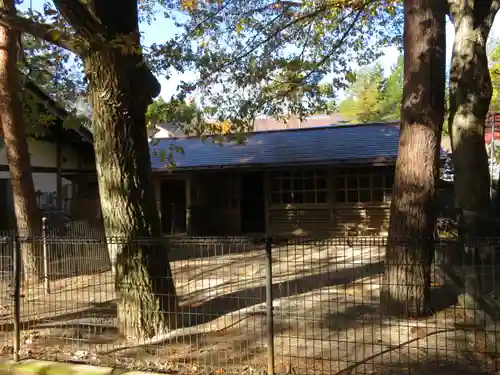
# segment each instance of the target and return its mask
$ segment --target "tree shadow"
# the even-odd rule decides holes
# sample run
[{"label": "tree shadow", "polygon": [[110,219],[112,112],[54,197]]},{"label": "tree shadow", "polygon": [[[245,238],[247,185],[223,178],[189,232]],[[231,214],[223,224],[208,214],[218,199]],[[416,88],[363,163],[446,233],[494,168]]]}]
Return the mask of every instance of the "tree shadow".
[{"label": "tree shadow", "polygon": [[[138,345],[130,348],[125,357],[148,362],[151,370],[160,359],[181,363],[196,363],[201,372],[205,364],[210,364],[213,371],[214,365],[227,371],[237,365],[252,366],[257,369],[265,367],[267,324],[265,306],[260,310],[240,310],[264,302],[265,286],[260,286],[217,297],[195,308],[191,307],[186,310],[191,316],[190,326],[214,319],[238,310],[238,319],[248,321],[243,323],[236,322],[233,327],[226,325],[222,330],[206,331],[196,331],[149,345]],[[316,297],[312,296],[306,297],[315,303],[305,313],[301,311],[287,311],[282,315],[278,307],[274,309],[275,321],[275,336],[292,338],[292,340],[312,339],[316,343],[321,340],[331,353],[336,351],[332,348],[342,340],[330,334],[355,329],[365,326],[372,327],[389,325],[391,321],[383,321],[375,303],[370,304],[367,296],[357,303],[342,301],[347,292],[343,290],[337,301],[333,300],[333,306],[344,306],[346,310],[337,312],[330,306],[323,311],[331,313],[322,316],[322,328],[326,333],[313,332],[310,327],[305,329],[298,326],[301,320],[306,324],[316,325],[314,314],[318,309]],[[300,295],[299,299],[307,299],[303,294],[331,286],[336,286],[354,283],[361,278],[379,275],[383,269],[382,261],[362,266],[310,275],[279,283],[273,285],[274,299],[280,299]],[[425,358],[419,363],[391,362],[375,363],[368,358],[352,368],[350,373],[368,373],[364,370],[376,368],[378,373],[383,374],[422,373],[435,369],[445,373],[454,369],[456,373],[465,373],[458,370],[467,368],[460,363],[455,363],[451,360],[435,361]],[[331,359],[305,357],[303,352],[298,351],[294,354],[282,355],[278,345],[276,351],[278,364],[279,359],[294,363],[293,368],[296,373],[306,373],[310,362],[323,362],[322,367],[333,369],[346,360],[329,355]],[[54,326],[61,326],[60,320],[93,316],[100,310],[103,316],[116,316],[115,303],[97,304],[90,309],[79,313],[50,318]],[[435,301],[444,300],[445,288],[436,288]],[[487,374],[476,367],[471,367],[470,374]],[[315,370],[314,374],[330,374],[335,372]],[[285,314],[295,317],[292,323],[286,321]],[[95,343],[89,340],[78,340],[90,346]],[[353,341],[367,341],[365,337],[357,339],[357,334]],[[204,319],[196,320],[200,314],[205,314]],[[243,329],[241,324],[254,326]],[[51,326],[48,322],[37,327]]]},{"label": "tree shadow", "polygon": [[[265,315],[265,298],[266,286],[262,285],[219,296],[198,306],[187,306],[179,312],[182,318],[183,327],[191,327],[203,324],[237,311],[238,318],[253,317],[253,318]],[[89,308],[76,312],[32,319],[23,318],[21,322],[21,330],[35,329],[76,328],[90,328],[103,331],[109,328],[115,328],[116,308],[116,302],[95,303]],[[273,284],[272,288],[274,299],[279,299],[301,294],[321,288],[349,283],[361,278],[378,274],[382,269],[381,262],[373,264],[345,269],[334,272],[330,271]],[[0,329],[5,332],[14,330],[13,321],[0,325]],[[113,319],[112,326],[108,327],[101,321]],[[257,311],[244,311],[244,309],[252,307]],[[47,315],[52,313],[47,311]]]},{"label": "tree shadow", "polygon": [[[116,306],[115,302],[103,302],[93,304],[88,308],[80,310],[80,311],[46,317],[30,319],[21,318],[20,327],[21,330],[25,330],[43,327],[46,328],[57,327],[61,327],[61,324],[65,324],[65,322],[72,321],[84,318],[108,318],[116,316]],[[14,324],[13,319],[11,321],[0,324],[0,332],[10,332],[14,330]]]},{"label": "tree shadow", "polygon": [[[174,262],[172,266],[178,291],[184,300],[183,305],[195,305],[218,294],[227,294],[236,290],[249,290],[257,286],[264,286],[265,280],[266,258],[265,253],[259,251],[233,257],[216,258],[214,262],[210,257],[194,262]],[[373,247],[339,248],[339,241],[320,241],[308,239],[284,243],[281,247],[274,247],[272,251],[273,283],[284,283],[288,279],[296,279],[314,274],[334,273],[338,268],[342,269],[347,265],[363,263],[368,264],[378,261],[382,258],[373,255]],[[254,296],[250,293],[244,297],[250,299]]]},{"label": "tree shadow", "polygon": [[166,238],[164,241],[169,250],[168,253],[169,260],[172,262],[187,260],[191,260],[199,258],[205,259],[215,257],[219,257],[256,252],[264,252],[265,248],[264,237],[256,239],[249,237],[217,237],[177,236],[179,237]]},{"label": "tree shadow", "polygon": [[[341,372],[334,373],[363,374],[425,374],[430,373],[451,374],[489,374],[496,371],[494,358],[486,358],[487,354],[479,349],[474,349],[463,342],[463,328],[445,325],[440,328],[434,327],[434,323],[420,325],[421,334],[416,326],[390,319],[384,320],[377,304],[371,305],[361,304],[346,309],[345,314],[334,314],[329,316],[325,323],[332,327],[339,330],[350,330],[361,327],[365,327],[365,331],[354,334],[353,340],[346,343],[352,345],[352,350],[347,356],[335,359],[345,365]],[[400,324],[414,334],[402,340],[401,331],[396,327]],[[396,341],[384,342],[387,332],[394,333],[395,329],[398,333]],[[388,331],[380,337],[366,336],[376,331],[377,327]],[[296,361],[298,374],[306,369],[300,367],[300,361]],[[477,345],[475,341],[477,332],[472,331],[472,344]],[[356,352],[361,355],[361,359],[356,359]],[[433,335],[436,342],[432,340]],[[411,327],[417,331],[412,331]]]},{"label": "tree shadow", "polygon": [[[226,314],[253,306],[262,304],[266,302],[266,285],[240,290],[236,292],[218,296],[197,306],[189,306],[181,308],[182,319],[183,327],[195,326],[206,323]],[[272,289],[273,299],[279,299],[301,294],[317,289],[350,283],[358,279],[378,275],[383,271],[383,262],[379,262],[371,264],[339,270],[334,272],[326,272],[319,274],[311,275],[291,280],[273,284]],[[266,306],[261,306],[264,310]]]},{"label": "tree shadow", "polygon": [[231,257],[230,255],[226,257],[224,256],[214,258],[198,258],[200,261],[190,262],[176,261],[171,263],[174,276],[174,281],[177,283],[184,280],[196,280],[200,278],[205,278],[209,276],[219,274],[223,269],[230,270],[235,268],[239,265],[246,267],[253,261],[264,260],[265,254],[262,250],[262,252],[248,252],[245,256]]},{"label": "tree shadow", "polygon": [[[331,374],[335,373],[364,374],[368,373],[383,374],[405,373],[416,371],[428,371],[434,367],[448,371],[464,368],[458,359],[459,354],[453,346],[446,349],[450,351],[450,356],[441,361],[433,360],[437,355],[425,352],[415,364],[412,357],[405,358],[406,346],[421,339],[418,337],[407,342],[395,342],[381,349],[381,340],[374,336],[367,336],[365,332],[372,332],[394,326],[394,321],[384,320],[380,313],[378,299],[369,303],[350,304],[343,300],[331,301],[337,305],[343,305],[346,310],[320,315],[321,321],[316,321],[317,304],[310,308],[303,317],[298,318],[297,311],[287,311],[286,315],[291,315],[293,320],[288,320],[275,311],[274,328],[275,361],[277,373],[298,373]],[[125,352],[113,354],[127,356],[153,362],[161,358],[184,364],[196,365],[200,371],[219,369],[230,371],[237,365],[244,365],[258,371],[265,368],[267,360],[265,346],[267,339],[267,320],[264,312],[244,313],[241,319],[248,319],[257,315],[261,322],[258,329],[247,332],[244,327],[228,328],[220,331],[198,332],[154,343],[154,345],[140,345],[127,348]],[[487,374],[475,365],[470,367],[470,374]],[[186,344],[190,349],[179,355],[179,348]],[[363,359],[357,360],[352,350],[363,354]],[[457,363],[452,361],[452,355],[457,357]],[[363,332],[352,332],[361,328]],[[342,354],[347,350],[347,358]],[[390,362],[383,358],[391,357]],[[306,327],[298,326],[306,323]],[[345,334],[351,338],[346,340]],[[349,350],[346,345],[353,346]]]},{"label": "tree shadow", "polygon": [[[201,366],[200,371],[204,371],[204,365],[229,370],[235,365],[255,366],[256,371],[266,366],[267,327],[268,323],[265,311],[247,311],[238,316],[237,322],[222,329],[216,330],[196,332],[178,336],[150,344],[131,346],[118,353],[110,352],[106,354],[129,356],[153,361],[163,358],[181,363],[194,363]],[[345,305],[346,309],[335,314],[335,321],[345,323],[341,324],[333,324],[327,323],[331,318],[329,314],[321,315],[321,321],[312,322],[317,319],[315,308],[311,307],[301,312],[302,316],[292,308],[282,316],[278,310],[274,312],[274,342],[276,364],[296,360],[304,362],[309,356],[301,352],[297,344],[300,340],[306,340],[311,345],[321,342],[330,350],[329,358],[336,353],[334,347],[338,345],[339,339],[332,336],[331,332],[341,332],[346,330],[359,328],[368,324],[368,320],[363,318],[370,314],[374,315],[373,324],[382,324],[380,317],[375,319],[375,307],[367,305],[349,305],[346,301],[333,300],[334,305]],[[181,347],[186,345],[190,348],[186,354],[178,355],[182,351]],[[330,333],[323,335],[318,329],[326,330]],[[287,354],[283,354],[283,350],[293,350]],[[318,357],[315,361],[322,361]]]},{"label": "tree shadow", "polygon": [[434,315],[435,314],[457,304],[458,302],[458,292],[454,286],[447,284],[443,286],[430,288],[429,308]]},{"label": "tree shadow", "polygon": [[367,373],[374,373],[378,375],[408,375],[406,374],[423,375],[433,374],[450,375],[460,374],[467,375],[491,375],[491,372],[474,363],[468,363],[464,360],[460,362],[455,362],[449,359],[441,359],[437,360],[423,360],[419,362],[401,363],[387,363],[375,366],[367,364],[359,364],[359,369],[354,369],[349,373],[363,375]]},{"label": "tree shadow", "polygon": [[[127,348],[125,352],[108,354],[127,357],[153,363],[160,358],[179,364],[196,364],[199,368],[200,373],[215,373],[215,369],[229,371],[236,366],[240,366],[260,368],[265,362],[267,338],[265,328],[268,323],[265,314],[250,313],[240,319],[252,319],[259,324],[259,329],[242,332],[240,326],[219,331],[190,334],[166,340],[154,345],[139,345]],[[285,335],[292,327],[285,322],[275,322],[274,327],[275,335]],[[190,350],[182,350],[187,346]]]}]

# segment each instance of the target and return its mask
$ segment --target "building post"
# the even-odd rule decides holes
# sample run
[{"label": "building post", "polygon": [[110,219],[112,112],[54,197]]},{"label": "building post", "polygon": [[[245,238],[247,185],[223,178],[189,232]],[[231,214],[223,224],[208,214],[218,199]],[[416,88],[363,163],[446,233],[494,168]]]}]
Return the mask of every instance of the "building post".
[{"label": "building post", "polygon": [[264,178],[264,205],[265,215],[264,213],[265,219],[265,233],[271,233],[270,230],[271,230],[270,225],[271,225],[270,220],[270,179],[269,172],[265,170],[263,174]]},{"label": "building post", "polygon": [[191,175],[188,175],[185,181],[185,219],[186,233],[188,234],[190,233],[191,211],[191,196],[192,180]]},{"label": "building post", "polygon": [[57,227],[60,234],[63,227],[63,221],[64,216],[63,209],[63,195],[62,172],[62,152],[63,148],[62,141],[59,135],[56,140],[56,199],[57,221]]}]

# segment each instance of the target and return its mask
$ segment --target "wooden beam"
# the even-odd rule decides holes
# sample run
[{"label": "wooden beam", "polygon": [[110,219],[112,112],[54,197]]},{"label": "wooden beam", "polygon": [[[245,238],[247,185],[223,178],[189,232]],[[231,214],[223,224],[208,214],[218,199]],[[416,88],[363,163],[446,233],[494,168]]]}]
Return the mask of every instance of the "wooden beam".
[{"label": "wooden beam", "polygon": [[62,172],[62,153],[63,147],[62,142],[59,136],[56,143],[56,207],[58,212],[61,213],[63,209],[63,199]]},{"label": "wooden beam", "polygon": [[[74,169],[62,169],[61,172],[62,176],[70,174],[95,174],[96,172],[95,170],[91,169],[76,169],[72,168]],[[31,168],[33,173],[57,173],[57,168],[55,167],[32,166]],[[4,172],[9,171],[9,169],[8,165],[0,165],[0,172]]]},{"label": "wooden beam", "polygon": [[191,187],[192,189],[191,181],[192,177],[190,173],[186,178],[185,183],[185,202],[186,202],[185,206],[185,211],[186,219],[185,217],[186,225],[186,234],[190,234],[191,209]]}]

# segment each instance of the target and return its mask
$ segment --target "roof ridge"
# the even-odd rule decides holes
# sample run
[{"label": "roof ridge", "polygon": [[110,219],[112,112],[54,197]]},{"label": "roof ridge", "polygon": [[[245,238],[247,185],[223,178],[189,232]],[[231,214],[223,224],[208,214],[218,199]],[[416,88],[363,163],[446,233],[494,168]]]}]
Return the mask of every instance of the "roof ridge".
[{"label": "roof ridge", "polygon": [[[386,122],[355,123],[353,124],[336,123],[328,125],[320,126],[315,126],[300,128],[277,129],[269,130],[260,130],[248,132],[244,132],[230,133],[226,135],[207,135],[206,138],[211,138],[217,136],[223,136],[252,135],[259,134],[282,133],[307,132],[319,131],[320,130],[335,129],[352,128],[365,127],[388,126],[399,126],[399,119],[398,121]],[[198,138],[203,138],[199,135],[188,135],[190,136],[174,137],[160,139],[156,139],[159,141],[170,140],[182,140]]]}]

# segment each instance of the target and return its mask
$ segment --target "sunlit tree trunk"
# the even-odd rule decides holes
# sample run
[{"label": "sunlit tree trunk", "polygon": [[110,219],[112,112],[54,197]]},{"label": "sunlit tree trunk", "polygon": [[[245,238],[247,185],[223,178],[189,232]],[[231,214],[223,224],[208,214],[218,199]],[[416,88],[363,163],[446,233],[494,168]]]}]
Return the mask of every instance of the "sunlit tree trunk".
[{"label": "sunlit tree trunk", "polygon": [[405,22],[404,31],[404,82],[402,116],[398,157],[396,167],[390,214],[390,223],[385,272],[382,294],[382,302],[387,312],[405,316],[418,316],[427,314],[430,285],[430,270],[434,252],[433,238],[437,212],[436,205],[436,186],[439,175],[439,159],[441,132],[444,115],[445,68],[445,11],[444,2],[433,0],[405,0],[404,5]]},{"label": "sunlit tree trunk", "polygon": [[481,232],[482,222],[487,214],[489,207],[489,198],[490,177],[487,154],[484,141],[484,132],[486,116],[488,112],[492,94],[492,87],[486,52],[486,43],[493,20],[500,6],[500,1],[494,0],[448,0],[450,17],[455,27],[455,38],[452,57],[450,75],[450,106],[449,121],[454,172],[456,204],[461,214],[461,234],[469,236],[476,236]]},{"label": "sunlit tree trunk", "polygon": [[[19,94],[21,89],[17,61],[19,37],[19,33],[6,27],[0,26],[0,118],[11,180],[17,226],[20,236],[25,238],[30,236],[39,234],[40,224],[40,214],[37,204],[30,163],[30,159],[23,118],[22,102]],[[25,282],[37,282],[40,275],[40,257],[37,257],[37,247],[33,245],[33,241],[24,240],[21,247],[24,264]],[[5,11],[15,14],[14,0],[0,0],[0,7]]]},{"label": "sunlit tree trunk", "polygon": [[[91,40],[91,49],[82,57],[88,82],[92,109],[94,143],[102,211],[110,256],[115,274],[118,297],[118,321],[120,333],[124,338],[138,342],[148,339],[176,327],[178,303],[165,243],[157,241],[161,235],[160,221],[153,190],[151,162],[147,138],[146,111],[154,96],[158,95],[157,80],[144,78],[152,75],[143,74],[146,68],[141,54],[138,29],[137,0],[116,0],[90,1],[92,12],[82,12],[80,2],[55,1],[63,16],[78,30]],[[92,42],[96,39],[95,29],[100,26],[105,27],[102,31],[108,43],[100,48],[92,48]],[[94,16],[99,20],[99,24],[88,27]]]}]

